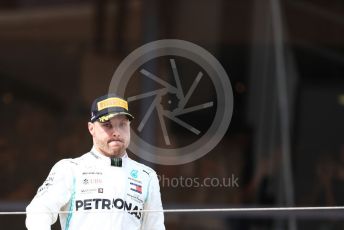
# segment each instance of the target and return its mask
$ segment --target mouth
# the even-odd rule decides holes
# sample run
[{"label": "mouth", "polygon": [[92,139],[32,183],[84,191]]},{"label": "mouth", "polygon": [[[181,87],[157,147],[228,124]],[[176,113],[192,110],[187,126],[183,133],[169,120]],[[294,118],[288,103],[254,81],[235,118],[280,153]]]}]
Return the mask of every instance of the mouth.
[{"label": "mouth", "polygon": [[124,142],[120,139],[110,139],[108,142],[108,144],[113,143],[122,143]]}]

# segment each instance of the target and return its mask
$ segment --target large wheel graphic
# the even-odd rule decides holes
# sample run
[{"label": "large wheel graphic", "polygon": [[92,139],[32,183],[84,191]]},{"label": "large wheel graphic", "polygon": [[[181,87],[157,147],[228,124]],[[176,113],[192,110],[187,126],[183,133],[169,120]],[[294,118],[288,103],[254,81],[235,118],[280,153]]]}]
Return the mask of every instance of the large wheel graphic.
[{"label": "large wheel graphic", "polygon": [[[137,95],[131,95],[126,98],[129,103],[129,108],[131,102],[150,97],[154,98],[139,123],[139,125],[131,130],[131,142],[129,148],[133,153],[146,160],[154,163],[168,165],[175,165],[188,163],[200,158],[212,150],[218,144],[225,134],[227,130],[231,120],[233,109],[233,96],[232,89],[229,78],[222,65],[218,62],[216,58],[203,48],[187,41],[171,39],[165,39],[152,42],[144,45],[135,50],[126,57],[121,63],[115,72],[112,78],[109,89],[109,93],[115,93],[120,96],[125,97],[125,93],[128,88],[128,83],[135,73],[139,72],[143,78],[156,82],[163,86],[161,89],[144,92]],[[165,119],[169,119],[194,135],[199,135],[199,138],[187,145],[175,148],[166,148],[152,144],[140,136],[141,131],[145,128],[147,121],[152,114],[152,111],[156,111],[164,142],[166,146],[170,146],[170,140],[168,128],[165,123]],[[180,114],[193,113],[204,110],[211,107],[217,107],[212,122],[206,132],[201,134],[200,130],[187,122],[179,118]],[[185,106],[205,74],[212,82],[216,92],[216,97],[208,101],[201,104],[189,107]],[[187,59],[191,61],[200,67],[200,71],[193,77],[192,83],[188,89],[183,91],[182,83],[174,57],[179,57]],[[146,63],[158,58],[168,58],[169,65],[173,74],[175,84],[170,84],[148,70],[141,67]]]}]

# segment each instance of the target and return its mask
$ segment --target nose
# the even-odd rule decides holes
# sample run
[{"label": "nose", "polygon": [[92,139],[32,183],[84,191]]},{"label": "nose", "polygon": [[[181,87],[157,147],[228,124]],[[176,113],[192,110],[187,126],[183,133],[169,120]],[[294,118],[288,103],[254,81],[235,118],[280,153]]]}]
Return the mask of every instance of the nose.
[{"label": "nose", "polygon": [[116,137],[120,136],[119,129],[117,126],[113,126],[111,130],[111,135],[115,137]]},{"label": "nose", "polygon": [[119,134],[118,130],[115,128],[114,127],[111,131],[111,135],[114,136],[118,136]]}]

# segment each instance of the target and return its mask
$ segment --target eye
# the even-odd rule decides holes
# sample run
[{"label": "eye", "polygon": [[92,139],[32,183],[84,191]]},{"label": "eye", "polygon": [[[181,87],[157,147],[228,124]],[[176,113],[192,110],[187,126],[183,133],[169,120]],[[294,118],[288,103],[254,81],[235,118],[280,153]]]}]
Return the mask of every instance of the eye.
[{"label": "eye", "polygon": [[107,122],[105,123],[104,124],[103,122],[102,127],[108,128],[111,128],[111,123]]}]

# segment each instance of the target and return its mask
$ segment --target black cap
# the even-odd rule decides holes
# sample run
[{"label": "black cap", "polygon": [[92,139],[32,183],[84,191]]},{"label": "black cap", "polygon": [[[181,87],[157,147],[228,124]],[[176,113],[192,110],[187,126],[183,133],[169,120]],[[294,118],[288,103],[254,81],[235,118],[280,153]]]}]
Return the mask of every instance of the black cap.
[{"label": "black cap", "polygon": [[90,121],[93,122],[97,121],[101,122],[105,122],[109,120],[113,117],[117,115],[126,115],[130,121],[134,118],[129,112],[128,109],[128,102],[122,98],[117,96],[114,94],[109,94],[102,96],[94,100],[91,107],[91,117]]}]

